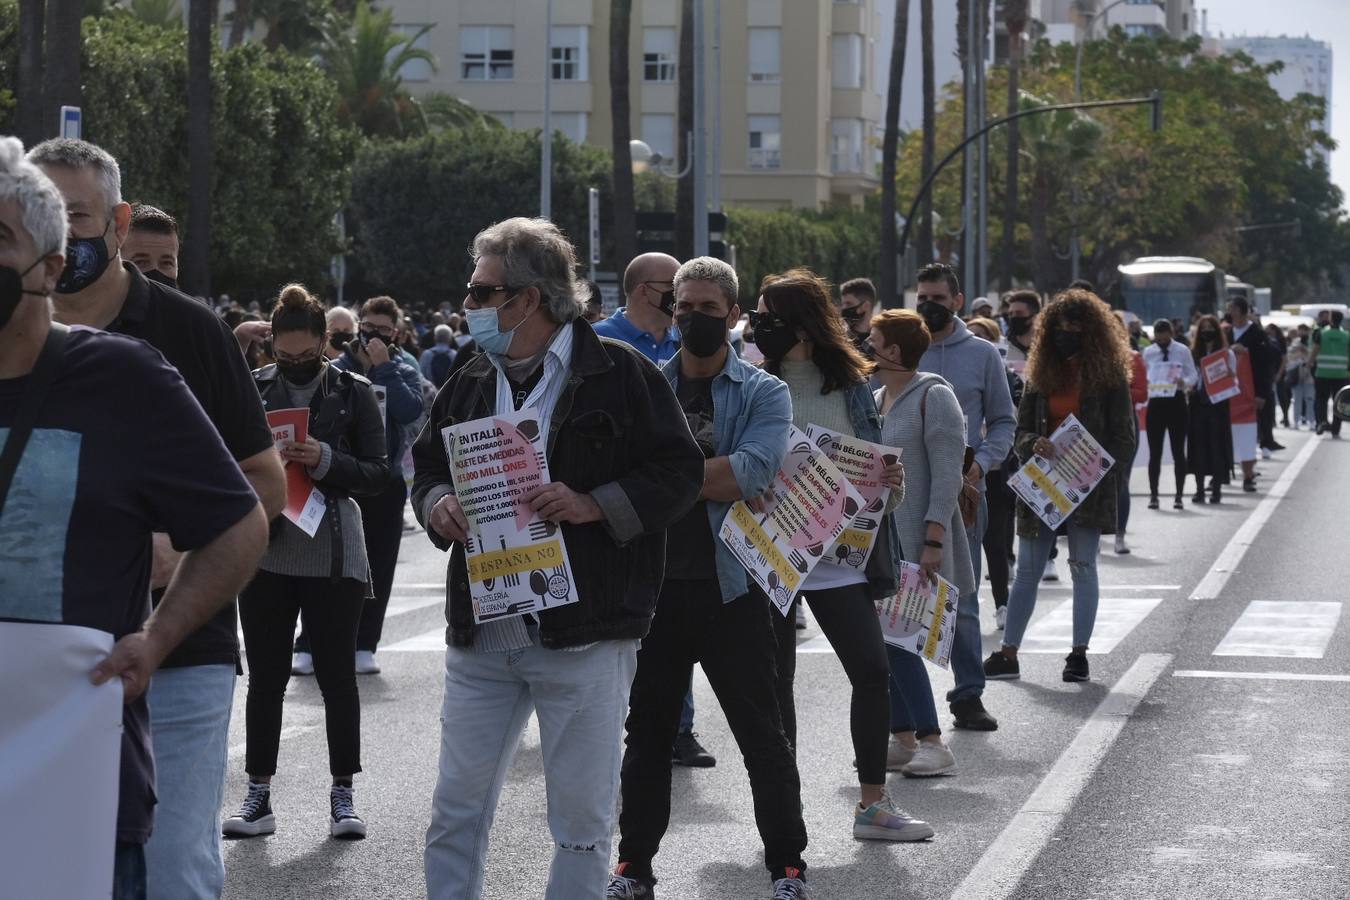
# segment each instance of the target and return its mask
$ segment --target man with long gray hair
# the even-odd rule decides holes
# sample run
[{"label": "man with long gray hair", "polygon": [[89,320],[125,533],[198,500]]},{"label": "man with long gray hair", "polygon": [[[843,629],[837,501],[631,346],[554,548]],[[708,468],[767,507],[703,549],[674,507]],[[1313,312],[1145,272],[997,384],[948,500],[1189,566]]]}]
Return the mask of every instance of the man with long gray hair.
[{"label": "man with long gray hair", "polygon": [[439,775],[425,849],[426,884],[429,900],[471,900],[482,895],[488,831],[508,767],[532,710],[539,720],[550,829],[556,842],[545,900],[598,900],[604,896],[619,776],[621,737],[639,644],[651,625],[665,563],[665,530],[696,502],[703,480],[703,458],[685,424],[673,392],[654,364],[625,344],[597,337],[583,316],[575,278],[575,248],[547,219],[512,218],[479,232],[471,249],[475,266],[464,303],[471,336],[482,351],[440,391],[429,418],[432,423],[462,423],[526,409],[535,412],[545,444],[550,481],[522,496],[539,518],[560,526],[579,600],[545,610],[476,624],[465,545],[473,531],[457,499],[455,477],[440,428],[427,427],[414,446],[414,508],[435,547],[449,551],[446,671]]}]

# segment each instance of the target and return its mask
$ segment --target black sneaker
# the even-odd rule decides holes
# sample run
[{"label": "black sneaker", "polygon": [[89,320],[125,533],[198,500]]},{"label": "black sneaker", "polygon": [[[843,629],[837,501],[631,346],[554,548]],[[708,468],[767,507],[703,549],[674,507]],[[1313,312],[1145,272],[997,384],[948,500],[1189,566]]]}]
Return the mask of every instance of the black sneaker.
[{"label": "black sneaker", "polygon": [[1183,499],[1181,495],[1177,495],[1174,499],[1173,508],[1176,510],[1184,510],[1185,506],[1184,507]]},{"label": "black sneaker", "polygon": [[1156,510],[1160,508],[1159,496],[1155,495],[1152,495],[1149,500],[1147,506],[1151,510]]},{"label": "black sneaker", "polygon": [[[1272,451],[1279,451],[1287,449],[1286,446],[1281,444],[1276,441],[1272,441],[1266,448]],[[1286,427],[1288,427],[1286,423]]]},{"label": "black sneaker", "polygon": [[270,807],[270,784],[264,784],[249,782],[247,795],[238,812],[224,821],[222,827],[222,834],[231,837],[249,837],[274,833],[276,829],[274,815]]},{"label": "black sneaker", "polygon": [[1088,660],[1085,653],[1077,652],[1071,652],[1066,658],[1062,677],[1064,682],[1085,682],[1090,681]]},{"label": "black sneaker", "polygon": [[1324,423],[1320,423],[1316,425],[1315,431],[1316,435],[1320,436],[1324,434],[1328,426]]},{"label": "black sneaker", "polygon": [[1220,504],[1222,495],[1220,484],[1215,483],[1212,487],[1209,502],[1212,504]]},{"label": "black sneaker", "polygon": [[1016,680],[1020,678],[1020,669],[1019,662],[1014,658],[1009,658],[999,651],[995,651],[985,660],[983,667],[986,679],[991,680]]},{"label": "black sneaker", "polygon": [[801,877],[802,872],[795,868],[787,868],[784,872],[784,877],[773,880],[771,900],[807,900],[808,896],[806,881]]},{"label": "black sneaker", "polygon": [[366,824],[357,814],[354,808],[353,790],[351,786],[334,784],[330,790],[330,835],[335,838],[353,840],[360,840],[366,838]]},{"label": "black sneaker", "polygon": [[611,877],[604,896],[607,900],[655,900],[654,880],[628,876],[624,872],[630,864],[621,862],[617,867],[615,872]]},{"label": "black sneaker", "polygon": [[1206,495],[1202,487],[1193,497],[1192,500],[1193,504],[1202,505],[1206,503]]},{"label": "black sneaker", "polygon": [[678,765],[697,768],[707,768],[716,766],[716,758],[711,754],[699,743],[697,733],[683,731],[678,733],[674,741],[672,761]]},{"label": "black sneaker", "polygon": [[998,721],[986,711],[979,697],[969,697],[950,702],[950,711],[955,718],[955,728],[982,731],[994,731],[998,729]]},{"label": "black sneaker", "polygon": [[1243,491],[1247,493],[1255,493],[1257,490],[1256,482],[1254,478],[1252,479],[1245,479],[1243,483]]}]

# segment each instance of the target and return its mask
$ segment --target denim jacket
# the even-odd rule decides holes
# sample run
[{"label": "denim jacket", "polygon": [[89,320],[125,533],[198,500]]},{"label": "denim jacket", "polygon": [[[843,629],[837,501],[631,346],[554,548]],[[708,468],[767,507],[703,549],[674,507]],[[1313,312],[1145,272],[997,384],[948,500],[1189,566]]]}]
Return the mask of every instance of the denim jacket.
[{"label": "denim jacket", "polygon": [[[790,396],[787,386],[777,378],[743,360],[734,352],[728,352],[725,366],[713,381],[714,427],[717,455],[729,457],[731,469],[743,497],[753,497],[768,489],[787,454],[789,433],[792,420]],[[725,603],[734,600],[750,591],[746,570],[732,552],[716,537],[731,506],[728,502],[708,500],[707,507],[716,550],[716,572]],[[682,350],[661,367],[673,390],[677,389]]]}]

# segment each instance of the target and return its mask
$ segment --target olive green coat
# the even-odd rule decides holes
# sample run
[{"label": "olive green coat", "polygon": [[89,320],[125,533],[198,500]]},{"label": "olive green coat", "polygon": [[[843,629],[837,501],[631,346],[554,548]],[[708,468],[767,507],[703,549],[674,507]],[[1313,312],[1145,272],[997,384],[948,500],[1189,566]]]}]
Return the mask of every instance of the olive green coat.
[{"label": "olive green coat", "polygon": [[[1082,396],[1078,418],[1087,430],[1115,460],[1115,464],[1103,480],[1073,513],[1070,520],[1079,525],[1100,530],[1104,535],[1116,532],[1119,477],[1128,477],[1137,448],[1137,436],[1133,422],[1134,412],[1128,384],[1123,383],[1103,394]],[[1022,463],[1030,459],[1035,441],[1050,434],[1048,397],[1028,384],[1020,405],[1014,449]],[[1020,537],[1034,538],[1045,525],[1032,509],[1018,499],[1017,508],[1017,532]]]}]

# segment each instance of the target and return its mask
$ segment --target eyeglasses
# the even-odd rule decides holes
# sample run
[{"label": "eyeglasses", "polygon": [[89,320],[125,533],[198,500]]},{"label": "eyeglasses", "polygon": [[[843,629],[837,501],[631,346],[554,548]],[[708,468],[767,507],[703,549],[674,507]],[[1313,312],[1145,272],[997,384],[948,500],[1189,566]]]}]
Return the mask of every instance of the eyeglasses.
[{"label": "eyeglasses", "polygon": [[272,354],[276,362],[289,364],[302,365],[310,363],[322,358],[322,353],[318,350],[301,355],[295,356],[273,349]]},{"label": "eyeglasses", "polygon": [[377,336],[387,341],[391,341],[395,338],[397,334],[396,330],[392,328],[375,326],[376,325],[363,324],[360,328],[360,332],[368,338]]},{"label": "eyeglasses", "polygon": [[786,325],[788,323],[784,319],[772,312],[765,312],[751,311],[748,313],[749,319],[749,326],[753,329],[762,321],[769,327]]},{"label": "eyeglasses", "polygon": [[642,285],[653,286],[670,286],[664,290],[673,290],[674,286],[672,280],[650,280],[641,282]]},{"label": "eyeglasses", "polygon": [[517,293],[520,289],[506,285],[495,285],[473,282],[469,282],[466,286],[468,293],[472,296],[476,303],[483,304],[489,302],[494,295],[501,292]]}]

